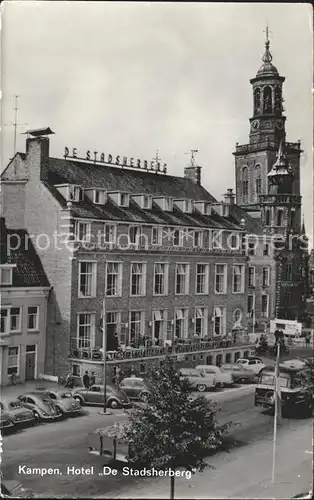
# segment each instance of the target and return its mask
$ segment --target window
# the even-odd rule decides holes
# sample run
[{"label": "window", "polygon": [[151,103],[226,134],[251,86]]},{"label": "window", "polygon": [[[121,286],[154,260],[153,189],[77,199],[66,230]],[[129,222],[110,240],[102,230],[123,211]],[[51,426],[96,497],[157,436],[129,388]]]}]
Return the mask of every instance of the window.
[{"label": "window", "polygon": [[215,307],[214,310],[214,316],[213,314],[214,322],[214,335],[224,335],[225,331],[225,308],[219,307]]},{"label": "window", "polygon": [[176,310],[175,311],[175,337],[177,338],[184,339],[188,337],[188,309],[178,309]]},{"label": "window", "polygon": [[170,198],[163,198],[163,210],[166,211],[172,211],[173,209],[173,200]]},{"label": "window", "polygon": [[187,294],[189,290],[189,268],[188,264],[176,264],[176,272],[175,293],[178,294]]},{"label": "window", "polygon": [[29,332],[30,331],[33,330],[38,330],[39,326],[39,307],[37,306],[30,306],[32,307],[28,307],[28,323],[27,323]]},{"label": "window", "polygon": [[234,250],[239,250],[240,246],[240,235],[238,234],[230,234],[230,248]]},{"label": "window", "polygon": [[21,308],[19,307],[12,307],[10,311],[10,331],[12,332],[16,332],[21,331]]},{"label": "window", "polygon": [[121,296],[122,288],[122,263],[116,262],[106,262],[106,296]]},{"label": "window", "polygon": [[254,313],[255,303],[255,295],[248,295],[248,315],[251,317],[253,317]]},{"label": "window", "polygon": [[265,225],[268,226],[270,225],[270,209],[266,208],[268,209],[265,209]]},{"label": "window", "polygon": [[244,266],[242,265],[234,265],[233,268],[233,290],[232,288],[233,293],[243,293],[244,291]]},{"label": "window", "polygon": [[72,364],[72,374],[73,376],[77,376],[80,377],[81,375],[81,370],[80,372],[81,365],[79,364]]},{"label": "window", "polygon": [[247,202],[248,200],[248,169],[247,167],[243,167],[242,172],[242,189],[243,201]]},{"label": "window", "polygon": [[168,292],[168,264],[162,263],[155,263],[154,266],[154,280],[153,291],[154,295],[166,295]]},{"label": "window", "polygon": [[130,311],[130,340],[131,346],[138,347],[140,344],[142,339],[140,338],[144,336],[145,318],[144,319],[145,314],[144,311]]},{"label": "window", "polygon": [[18,375],[19,373],[19,348],[20,347],[17,346],[13,347],[9,347],[8,350],[8,365],[7,374],[10,375],[14,373],[14,374]]},{"label": "window", "polygon": [[173,232],[173,236],[172,234],[173,240],[173,245],[176,246],[182,246],[182,239],[183,241],[182,235],[183,237],[181,229],[174,229]]},{"label": "window", "polygon": [[76,227],[76,237],[77,241],[84,242],[90,242],[91,236],[91,224],[87,222],[84,222],[78,221]]},{"label": "window", "polygon": [[125,344],[125,338],[121,338],[121,313],[116,311],[112,312],[107,312],[106,315],[106,332],[108,337],[113,338],[114,338],[115,334],[119,335],[118,336],[119,343]]},{"label": "window", "polygon": [[192,206],[192,201],[190,200],[184,200],[183,205],[183,211],[186,213],[190,213],[192,212],[193,204]]},{"label": "window", "polygon": [[215,230],[213,231],[212,232],[212,249],[222,249],[222,230]]},{"label": "window", "polygon": [[193,234],[193,247],[202,248],[203,246],[203,231],[199,231],[195,230]]},{"label": "window", "polygon": [[166,325],[167,327],[166,318],[166,311],[164,310],[155,310],[157,311],[153,311],[153,344],[155,345],[162,346],[166,336]]},{"label": "window", "polygon": [[261,187],[262,183],[261,174],[261,167],[260,165],[256,165],[255,170],[255,189],[257,197],[260,193],[261,195]]},{"label": "window", "polygon": [[131,244],[140,244],[141,232],[141,226],[130,226],[129,231],[129,239]]},{"label": "window", "polygon": [[277,211],[276,225],[278,226],[282,226],[283,222],[283,210],[279,209]]},{"label": "window", "polygon": [[131,292],[130,292],[132,296],[138,296],[145,295],[146,291],[146,285],[145,287],[146,277],[146,264],[142,263],[132,263],[131,266]]},{"label": "window", "polygon": [[96,297],[96,281],[97,263],[93,262],[84,262],[82,260],[79,264],[79,297]]},{"label": "window", "polygon": [[248,245],[248,255],[253,256],[255,255],[256,251],[256,247],[255,242],[249,242]]},{"label": "window", "polygon": [[265,318],[269,317],[268,316],[269,298],[269,296],[267,295],[262,295],[262,303],[261,316]]},{"label": "window", "polygon": [[1,308],[0,315],[0,321],[1,319],[0,328],[0,333],[3,334],[9,333],[9,325],[8,321],[9,317],[8,310],[7,308]]},{"label": "window", "polygon": [[[0,269],[0,284],[3,285],[12,285],[12,276],[13,272],[12,268],[7,268],[3,267],[1,268]],[[4,237],[3,235],[2,237]]]},{"label": "window", "polygon": [[162,228],[160,227],[153,227],[152,230],[152,245],[158,245],[158,246],[162,245]]},{"label": "window", "polygon": [[262,286],[267,287],[265,286],[269,286],[270,282],[270,271],[269,267],[263,267],[262,272]]},{"label": "window", "polygon": [[292,281],[292,264],[290,263],[284,265],[284,281]]},{"label": "window", "polygon": [[111,224],[105,224],[104,227],[104,243],[115,243],[116,241],[116,226]]},{"label": "window", "polygon": [[83,191],[81,187],[72,185],[69,185],[68,190],[68,199],[71,201],[79,202],[80,201],[83,199]]},{"label": "window", "polygon": [[209,269],[209,265],[207,264],[196,264],[196,288],[195,293],[198,294],[208,294]]},{"label": "window", "polygon": [[77,340],[77,348],[94,348],[95,344],[95,313],[78,313]]},{"label": "window", "polygon": [[143,195],[142,198],[142,208],[145,209],[151,209],[152,205],[152,200],[151,196],[145,195]]},{"label": "window", "polygon": [[129,205],[129,195],[125,193],[120,193],[120,206],[123,207],[128,207]]},{"label": "window", "polygon": [[208,315],[208,310],[205,308],[196,308],[195,310],[194,325],[194,333],[200,337],[203,337],[207,335]]},{"label": "window", "polygon": [[239,324],[241,322],[242,318],[242,311],[240,309],[236,309],[233,313],[233,317],[235,324]]},{"label": "window", "polygon": [[215,267],[215,293],[218,294],[226,294],[227,292],[227,265],[225,264],[216,264]]},{"label": "window", "polygon": [[255,285],[255,266],[249,266],[248,271],[248,286],[250,287],[254,287]]},{"label": "window", "polygon": [[104,190],[100,190],[96,189],[95,191],[94,189],[94,203],[97,204],[101,204],[101,205],[105,204],[107,200],[106,197],[106,191]]},{"label": "window", "polygon": [[269,244],[264,244],[263,252],[263,256],[269,256],[270,254],[270,248]]}]

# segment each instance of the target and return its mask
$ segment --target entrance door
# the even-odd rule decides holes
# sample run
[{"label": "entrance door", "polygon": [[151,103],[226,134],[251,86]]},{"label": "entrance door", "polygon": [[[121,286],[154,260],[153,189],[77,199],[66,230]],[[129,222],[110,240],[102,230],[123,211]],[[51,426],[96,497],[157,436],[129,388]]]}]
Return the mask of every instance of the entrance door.
[{"label": "entrance door", "polygon": [[25,380],[34,380],[35,376],[35,372],[36,354],[36,345],[30,345],[26,346],[26,354],[25,375]]}]

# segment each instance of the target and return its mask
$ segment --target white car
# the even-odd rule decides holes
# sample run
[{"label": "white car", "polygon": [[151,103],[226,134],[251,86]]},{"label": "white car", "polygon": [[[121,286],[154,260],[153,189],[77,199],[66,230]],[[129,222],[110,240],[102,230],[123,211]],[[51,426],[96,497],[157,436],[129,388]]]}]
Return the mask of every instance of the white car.
[{"label": "white car", "polygon": [[251,369],[254,373],[259,374],[264,367],[266,366],[262,361],[260,358],[250,357],[248,358],[241,358],[236,361],[236,364],[240,364],[243,368]]},{"label": "white car", "polygon": [[221,387],[234,385],[233,384],[234,382],[231,373],[224,372],[220,367],[213,365],[200,365],[196,366],[196,368],[199,372],[204,374],[205,375],[211,374],[215,376],[216,384],[216,385]]}]

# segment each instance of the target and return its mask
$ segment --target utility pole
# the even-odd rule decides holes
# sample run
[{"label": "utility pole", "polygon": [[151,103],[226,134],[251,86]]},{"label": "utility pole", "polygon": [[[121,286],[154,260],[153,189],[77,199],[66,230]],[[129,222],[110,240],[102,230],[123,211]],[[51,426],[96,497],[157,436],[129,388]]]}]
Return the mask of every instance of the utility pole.
[{"label": "utility pole", "polygon": [[13,123],[14,129],[14,157],[16,153],[16,144],[17,126],[18,106],[18,100],[20,96],[18,95],[14,95],[15,99],[14,116],[14,125]]}]

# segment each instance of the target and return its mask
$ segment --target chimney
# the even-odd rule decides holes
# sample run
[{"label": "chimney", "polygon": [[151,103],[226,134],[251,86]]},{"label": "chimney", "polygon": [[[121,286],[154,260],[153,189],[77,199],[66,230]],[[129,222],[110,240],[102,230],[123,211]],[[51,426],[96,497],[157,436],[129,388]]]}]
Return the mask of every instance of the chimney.
[{"label": "chimney", "polygon": [[203,167],[197,166],[189,166],[184,168],[184,177],[189,179],[196,184],[201,185],[201,168]]},{"label": "chimney", "polygon": [[228,205],[233,205],[235,202],[235,195],[232,188],[228,188],[230,189],[227,189],[227,193],[224,194],[224,203]]},{"label": "chimney", "polygon": [[7,230],[4,217],[1,217],[0,220],[0,262],[3,264],[7,262]]},{"label": "chimney", "polygon": [[26,150],[27,156],[31,159],[32,163],[40,166],[40,178],[44,180],[47,178],[48,173],[49,151],[49,135],[55,134],[48,126],[47,128],[31,130],[24,132],[27,134],[26,145]]}]

